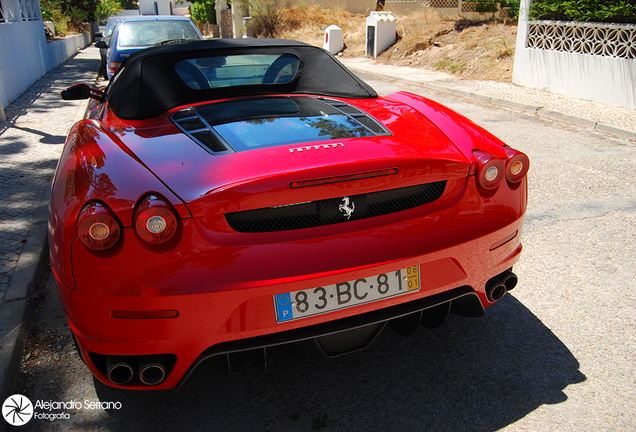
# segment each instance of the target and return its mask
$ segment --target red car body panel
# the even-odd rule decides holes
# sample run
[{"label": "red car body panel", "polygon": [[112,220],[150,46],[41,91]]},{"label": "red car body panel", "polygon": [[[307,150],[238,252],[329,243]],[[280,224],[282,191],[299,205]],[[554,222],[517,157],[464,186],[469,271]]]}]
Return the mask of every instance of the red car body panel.
[{"label": "red car body panel", "polygon": [[[519,258],[527,194],[526,178],[515,184],[505,180],[494,189],[481,189],[476,182],[477,161],[472,152],[479,150],[506,161],[506,152],[501,141],[467,119],[428,99],[402,92],[384,98],[364,99],[339,99],[371,115],[391,131],[391,135],[281,145],[221,155],[210,154],[181,131],[169,117],[184,107],[179,106],[147,121],[121,119],[105,103],[91,106],[90,117],[72,127],[54,179],[50,216],[51,263],[66,315],[83,357],[94,375],[108,385],[131,389],[165,389],[177,386],[208,350],[216,346],[329,323],[435,296],[463,286],[477,295],[483,308],[491,304],[484,287],[491,278],[511,268]],[[226,213],[282,206],[413,186],[446,180],[443,195],[431,203],[388,214],[334,224],[274,232],[237,232],[227,223]],[[420,291],[278,324],[273,296],[392,272],[419,265],[421,285]],[[155,354],[174,354],[175,360],[163,381],[151,388],[139,382],[120,384],[109,381],[99,356],[142,356]],[[160,194],[173,206],[179,219],[175,237],[163,244],[149,245],[136,234],[133,221],[136,205],[148,194]],[[121,236],[113,248],[97,251],[89,249],[78,239],[77,220],[84,205],[95,201],[106,204],[121,222]],[[391,169],[391,174],[296,188],[291,183],[377,172]],[[172,318],[132,319],[115,317],[118,311],[177,311]]]}]

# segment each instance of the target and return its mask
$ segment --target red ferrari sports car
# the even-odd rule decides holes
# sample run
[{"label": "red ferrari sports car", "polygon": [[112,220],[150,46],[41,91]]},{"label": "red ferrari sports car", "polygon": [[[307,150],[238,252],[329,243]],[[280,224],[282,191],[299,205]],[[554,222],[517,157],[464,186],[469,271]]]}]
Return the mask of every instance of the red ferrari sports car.
[{"label": "red ferrari sports car", "polygon": [[436,327],[451,313],[478,317],[518,282],[511,269],[521,254],[520,238],[526,209],[528,158],[454,111],[423,97],[401,91],[382,97],[321,48],[293,41],[258,39],[202,41],[154,47],[131,54],[104,90],[78,84],[62,92],[63,99],[91,98],[86,118],[71,127],[53,182],[49,222],[51,264],[65,312],[83,360],[98,379],[111,386],[135,390],[176,388],[205,358],[287,344],[295,349],[331,357],[367,347],[387,324],[400,334],[413,333],[419,326]]}]

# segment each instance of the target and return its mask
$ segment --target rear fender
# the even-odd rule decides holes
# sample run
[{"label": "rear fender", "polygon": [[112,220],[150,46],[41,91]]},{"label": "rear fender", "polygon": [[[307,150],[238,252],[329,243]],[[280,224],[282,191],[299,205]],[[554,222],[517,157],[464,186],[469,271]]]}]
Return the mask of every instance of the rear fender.
[{"label": "rear fender", "polygon": [[113,135],[94,120],[82,120],[71,128],[55,173],[51,193],[49,221],[49,238],[51,262],[53,269],[63,284],[69,287],[74,287],[70,255],[71,242],[77,237],[76,224],[78,215],[85,204],[91,201],[101,201],[110,207],[124,227],[131,227],[134,208],[139,199],[149,193],[160,193],[174,206],[181,218],[189,218],[190,214],[183,202],[150,171]]},{"label": "rear fender", "polygon": [[472,162],[477,161],[473,155],[473,150],[481,150],[503,160],[507,159],[503,142],[489,132],[467,118],[432,100],[407,92],[401,91],[387,96],[387,98],[401,102],[410,106],[422,113],[446,135],[463,154]]}]

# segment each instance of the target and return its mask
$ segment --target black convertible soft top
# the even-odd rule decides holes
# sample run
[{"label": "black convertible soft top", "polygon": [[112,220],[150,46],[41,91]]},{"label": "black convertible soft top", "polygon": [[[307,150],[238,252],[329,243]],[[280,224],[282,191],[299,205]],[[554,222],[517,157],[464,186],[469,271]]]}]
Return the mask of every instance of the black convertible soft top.
[{"label": "black convertible soft top", "polygon": [[[334,57],[324,49],[295,41],[272,39],[217,39],[180,43],[152,47],[135,52],[125,59],[120,69],[107,88],[106,97],[111,108],[118,117],[129,120],[140,120],[152,118],[172,108],[182,105],[231,97],[277,94],[312,94],[324,96],[361,99],[377,97],[377,93],[369,86],[350,72]],[[209,56],[240,55],[266,54],[293,54],[300,60],[296,76],[289,83],[247,85],[202,89],[193,89],[182,80],[175,69],[175,64],[181,61]]]}]

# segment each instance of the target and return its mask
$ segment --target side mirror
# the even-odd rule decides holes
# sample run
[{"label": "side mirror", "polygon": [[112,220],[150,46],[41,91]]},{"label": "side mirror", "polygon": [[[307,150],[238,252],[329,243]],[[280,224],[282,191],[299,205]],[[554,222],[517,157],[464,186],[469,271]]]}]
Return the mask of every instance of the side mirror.
[{"label": "side mirror", "polygon": [[107,49],[108,47],[108,45],[102,40],[95,42],[95,47],[98,48],[103,49]]},{"label": "side mirror", "polygon": [[103,91],[92,88],[85,84],[77,84],[72,86],[61,92],[61,98],[64,100],[79,100],[91,98],[100,101],[103,96]]},{"label": "side mirror", "polygon": [[61,92],[61,96],[63,100],[75,100],[88,99],[90,96],[90,89],[88,85],[84,84],[77,84],[72,86]]},{"label": "side mirror", "polygon": [[103,33],[101,32],[95,32],[94,35],[94,37],[99,38],[103,37]]}]

